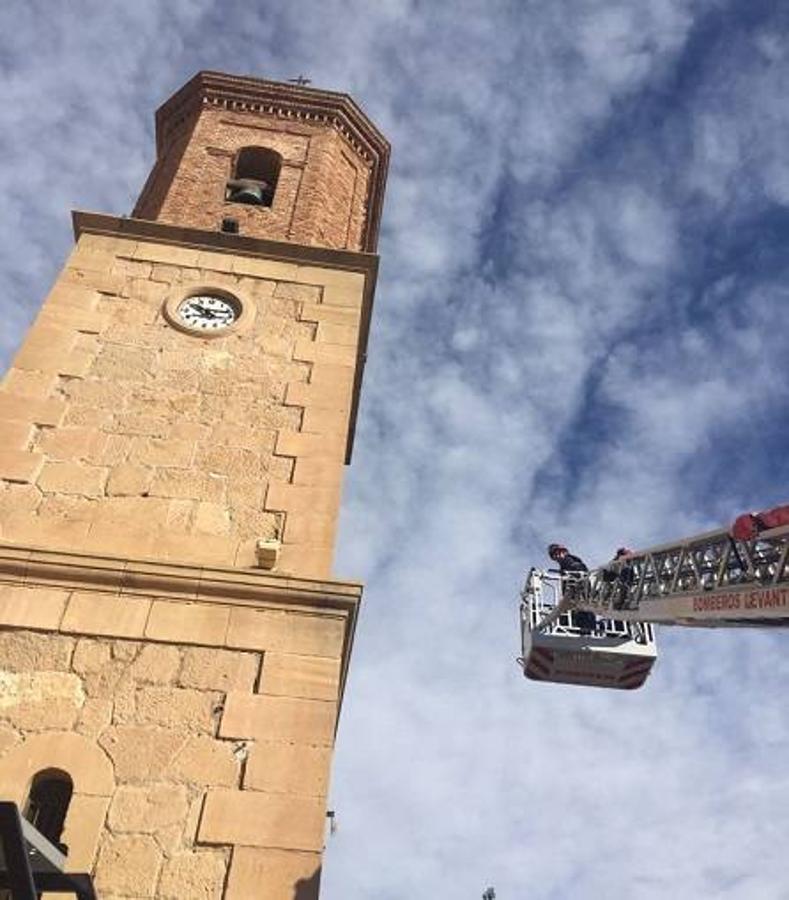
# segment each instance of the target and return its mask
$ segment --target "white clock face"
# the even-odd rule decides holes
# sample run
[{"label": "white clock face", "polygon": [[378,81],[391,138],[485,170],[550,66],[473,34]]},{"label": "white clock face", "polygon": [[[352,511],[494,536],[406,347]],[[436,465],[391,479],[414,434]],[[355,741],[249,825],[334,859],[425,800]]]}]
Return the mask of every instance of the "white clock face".
[{"label": "white clock face", "polygon": [[240,311],[237,305],[230,300],[220,296],[209,294],[202,294],[189,297],[182,301],[177,309],[177,315],[181,321],[192,329],[211,331],[216,331],[227,327],[236,321]]}]

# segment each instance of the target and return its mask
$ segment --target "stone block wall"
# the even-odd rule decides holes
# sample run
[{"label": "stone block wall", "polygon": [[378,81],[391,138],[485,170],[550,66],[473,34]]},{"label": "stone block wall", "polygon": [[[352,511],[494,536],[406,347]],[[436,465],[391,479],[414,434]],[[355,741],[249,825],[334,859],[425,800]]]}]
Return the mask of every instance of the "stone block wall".
[{"label": "stone block wall", "polygon": [[[257,539],[278,536],[284,543],[278,570],[323,578],[330,572],[360,329],[365,274],[127,238],[84,233],[0,387],[0,536],[3,540],[75,550],[220,565],[253,566]],[[163,304],[197,286],[229,290],[244,301],[248,327],[209,340],[184,333],[166,323]]]},{"label": "stone block wall", "polygon": [[[288,119],[261,111],[244,113],[203,106],[189,131],[176,138],[158,161],[134,212],[135,217],[215,231],[224,215],[238,219],[241,234],[314,246],[356,250],[362,250],[370,184],[370,164],[331,125]],[[266,147],[282,155],[282,165],[272,207],[249,206],[225,201],[225,188],[237,151],[248,146]]]},{"label": "stone block wall", "polygon": [[0,793],[23,804],[36,771],[59,768],[70,774],[75,785],[63,839],[69,846],[69,870],[93,872],[101,900],[118,898],[292,900],[298,885],[304,899],[317,898],[330,762],[337,715],[341,663],[346,641],[346,612],[275,604],[195,600],[111,591],[0,583]]}]

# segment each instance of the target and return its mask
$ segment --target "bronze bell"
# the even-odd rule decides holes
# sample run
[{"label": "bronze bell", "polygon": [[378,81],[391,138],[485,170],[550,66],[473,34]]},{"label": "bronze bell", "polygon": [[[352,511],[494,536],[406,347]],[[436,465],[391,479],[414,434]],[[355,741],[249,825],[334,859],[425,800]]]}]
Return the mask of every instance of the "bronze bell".
[{"label": "bronze bell", "polygon": [[270,194],[267,183],[250,179],[232,179],[227,182],[227,200],[230,202],[241,203],[251,205],[269,205],[270,199]]}]

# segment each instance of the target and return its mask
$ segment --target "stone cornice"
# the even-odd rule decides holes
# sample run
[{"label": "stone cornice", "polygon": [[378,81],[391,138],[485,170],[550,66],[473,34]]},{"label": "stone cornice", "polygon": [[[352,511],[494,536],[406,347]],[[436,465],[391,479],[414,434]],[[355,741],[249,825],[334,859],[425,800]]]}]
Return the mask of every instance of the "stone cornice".
[{"label": "stone cornice", "polygon": [[125,238],[248,256],[363,273],[365,282],[359,337],[345,458],[346,465],[351,459],[366,356],[379,261],[377,254],[304,245],[173,225],[160,222],[81,211],[72,211],[73,229],[76,240],[83,233]]},{"label": "stone cornice", "polygon": [[0,543],[0,581],[12,581],[17,584],[36,584],[74,590],[94,590],[111,593],[162,597],[174,600],[229,603],[236,605],[284,605],[338,610],[355,613],[361,599],[362,587],[361,583],[307,579],[262,570],[208,567],[64,551],[60,552],[38,547]]},{"label": "stone cornice", "polygon": [[347,94],[248,77],[235,76],[209,71],[201,71],[157,110],[156,117],[157,156],[162,157],[174,134],[205,107],[220,108],[239,113],[271,115],[300,122],[325,124],[339,132],[359,156],[371,167],[371,180],[367,221],[364,238],[364,249],[373,251],[377,244],[390,151],[390,144],[372,122]]},{"label": "stone cornice", "polygon": [[289,608],[342,614],[345,620],[345,631],[341,665],[339,702],[341,707],[363,589],[361,583],[307,579],[257,570],[210,567],[64,551],[55,551],[33,546],[0,544],[0,582],[29,587],[40,586],[78,591],[93,591],[120,596],[162,598],[172,602],[201,603],[262,608]]}]

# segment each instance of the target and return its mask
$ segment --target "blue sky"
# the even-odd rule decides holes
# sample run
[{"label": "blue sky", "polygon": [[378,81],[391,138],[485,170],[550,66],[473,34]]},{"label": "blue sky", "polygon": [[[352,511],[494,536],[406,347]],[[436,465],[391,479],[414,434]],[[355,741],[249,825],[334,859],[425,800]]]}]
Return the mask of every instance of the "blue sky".
[{"label": "blue sky", "polygon": [[218,0],[53,3],[7,0],[0,10],[0,68],[3,74],[0,277],[5,302],[0,351],[6,364],[71,246],[70,208],[128,214],[153,161],[153,110],[200,68],[285,80],[304,72],[318,87],[350,92],[390,139],[394,150],[380,245],[382,268],[354,458],[346,483],[337,575],[366,581],[365,604],[340,731],[332,794],[339,828],[327,847],[323,896],[328,900],[479,897],[489,883],[503,900],[720,897],[746,900],[789,896],[782,840],[789,825],[785,691],[789,670],[784,635],[663,630],[659,663],[646,688],[633,694],[535,685],[518,676],[517,595],[521,575],[557,539],[597,563],[622,544],[644,546],[716,527],[743,510],[786,502],[789,482],[789,359],[786,348],[789,254],[789,10],[767,0],[490,0],[485,2]]}]

